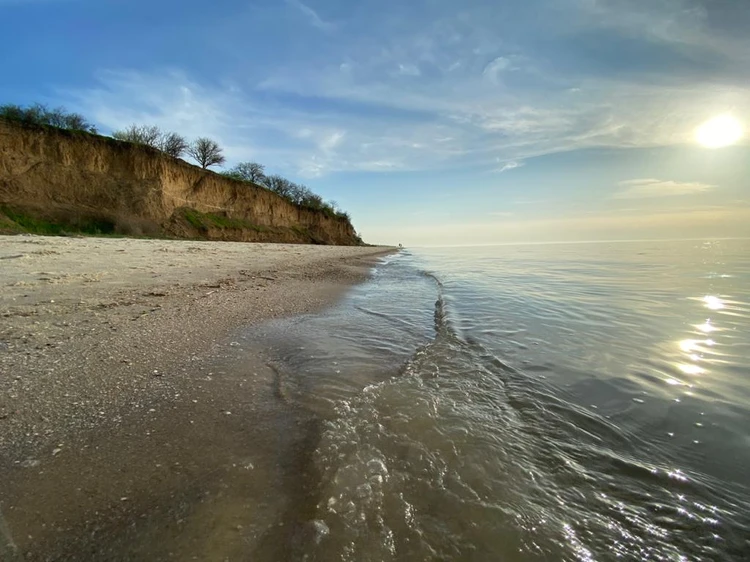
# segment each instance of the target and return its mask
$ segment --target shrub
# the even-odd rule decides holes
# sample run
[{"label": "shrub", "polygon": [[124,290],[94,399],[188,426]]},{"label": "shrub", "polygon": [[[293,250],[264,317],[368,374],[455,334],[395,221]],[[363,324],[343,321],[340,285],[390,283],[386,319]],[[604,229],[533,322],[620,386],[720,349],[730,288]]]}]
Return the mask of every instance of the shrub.
[{"label": "shrub", "polygon": [[33,105],[25,108],[19,105],[13,104],[7,104],[0,106],[0,117],[10,121],[36,125],[49,126],[63,129],[96,133],[97,131],[95,126],[87,121],[82,115],[73,112],[69,112],[63,107],[58,107],[50,110],[43,104],[37,103]]},{"label": "shrub", "polygon": [[126,129],[112,132],[112,137],[118,140],[139,144],[151,147],[161,151],[168,155],[176,158],[181,156],[188,149],[188,144],[185,138],[178,134],[173,132],[163,132],[159,127],[133,124]]},{"label": "shrub", "polygon": [[112,132],[112,137],[118,140],[149,146],[153,148],[157,148],[158,141],[161,135],[160,129],[155,126],[141,126],[133,124],[126,129]]},{"label": "shrub", "polygon": [[228,171],[223,174],[234,179],[250,182],[259,185],[265,185],[266,178],[264,174],[264,166],[258,163],[252,162],[241,162]]}]

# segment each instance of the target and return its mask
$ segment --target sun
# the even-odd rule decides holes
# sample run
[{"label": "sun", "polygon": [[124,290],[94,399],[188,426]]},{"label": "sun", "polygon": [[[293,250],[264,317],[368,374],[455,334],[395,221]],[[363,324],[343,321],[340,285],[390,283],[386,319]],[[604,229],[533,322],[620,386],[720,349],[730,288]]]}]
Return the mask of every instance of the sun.
[{"label": "sun", "polygon": [[713,118],[707,121],[698,127],[695,133],[695,137],[698,143],[707,148],[720,148],[734,144],[742,138],[743,134],[743,130],[742,125],[738,119],[728,114],[724,114]]}]

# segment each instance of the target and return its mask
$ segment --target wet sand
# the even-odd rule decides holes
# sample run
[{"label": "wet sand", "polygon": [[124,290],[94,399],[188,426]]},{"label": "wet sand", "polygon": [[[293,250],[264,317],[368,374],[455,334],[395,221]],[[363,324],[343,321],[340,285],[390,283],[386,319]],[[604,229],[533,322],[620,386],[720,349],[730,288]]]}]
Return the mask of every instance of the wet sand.
[{"label": "wet sand", "polygon": [[234,338],[239,329],[276,317],[314,311],[336,300],[351,284],[364,280],[373,261],[389,249],[172,241],[78,238],[0,237],[0,544],[0,560],[278,560],[300,558],[305,546],[320,531],[305,511],[316,502],[307,483],[316,481],[308,458],[318,432],[316,418],[277,395],[275,375],[261,349],[248,349]]}]

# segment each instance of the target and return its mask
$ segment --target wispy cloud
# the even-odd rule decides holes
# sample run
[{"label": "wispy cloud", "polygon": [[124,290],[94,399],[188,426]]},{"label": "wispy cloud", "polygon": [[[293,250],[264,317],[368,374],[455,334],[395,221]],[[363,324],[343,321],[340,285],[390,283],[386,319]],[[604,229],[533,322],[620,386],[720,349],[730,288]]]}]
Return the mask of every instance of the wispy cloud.
[{"label": "wispy cloud", "polygon": [[494,59],[486,65],[482,73],[483,76],[492,83],[498,83],[500,75],[503,72],[512,69],[511,64],[511,59],[507,57],[502,56]]},{"label": "wispy cloud", "polygon": [[669,180],[649,179],[636,179],[619,182],[619,185],[622,189],[614,194],[613,198],[620,199],[637,199],[678,196],[696,194],[705,192],[715,188],[717,186],[698,182],[678,182]]},{"label": "wispy cloud", "polygon": [[[420,171],[457,168],[508,173],[532,157],[589,148],[632,148],[673,146],[692,142],[693,129],[705,119],[732,108],[737,116],[750,119],[750,87],[737,79],[750,73],[745,54],[750,47],[750,40],[740,33],[723,35],[711,27],[716,19],[690,8],[703,0],[662,0],[635,8],[626,0],[541,0],[531,8],[519,1],[512,7],[520,21],[511,21],[490,4],[472,3],[457,15],[447,2],[436,1],[432,10],[417,19],[409,6],[393,5],[393,13],[363,8],[347,12],[347,26],[336,25],[301,0],[286,0],[267,9],[265,27],[280,26],[260,33],[287,46],[266,59],[254,61],[245,76],[232,67],[213,76],[232,76],[234,90],[201,78],[186,65],[177,78],[159,78],[159,67],[116,79],[85,90],[86,106],[97,109],[101,125],[119,127],[135,120],[174,124],[174,128],[190,135],[193,130],[220,135],[236,147],[258,147],[269,160],[315,175],[339,171]],[[306,35],[304,41],[289,41],[285,11],[308,24],[293,32]],[[309,53],[298,51],[318,36],[317,31],[333,31]],[[247,26],[243,25],[232,50],[242,52]],[[678,73],[661,53],[670,52],[682,62]],[[345,131],[346,137],[328,147],[332,134]],[[542,7],[551,14],[542,21],[536,15]],[[738,25],[745,22],[731,10]],[[314,5],[327,13],[321,0]]]},{"label": "wispy cloud", "polygon": [[309,22],[312,26],[324,31],[330,31],[336,28],[334,23],[326,21],[322,18],[320,16],[314,9],[298,0],[285,0],[287,4],[294,7],[307,17]]},{"label": "wispy cloud", "polygon": [[420,76],[421,72],[417,66],[412,64],[398,64],[399,74],[409,76]]},{"label": "wispy cloud", "polygon": [[502,164],[498,170],[501,173],[515,169],[516,169],[525,165],[524,162],[513,161],[509,161]]},{"label": "wispy cloud", "polygon": [[430,122],[405,123],[390,117],[374,120],[368,117],[334,110],[315,112],[283,104],[270,104],[267,95],[256,99],[252,92],[233,85],[209,86],[197,82],[179,70],[162,70],[151,73],[121,70],[100,72],[94,87],[64,91],[65,105],[89,116],[105,132],[123,128],[133,123],[156,125],[164,129],[178,132],[190,138],[209,135],[223,145],[230,164],[244,160],[257,160],[282,173],[315,177],[339,171],[359,171],[384,172],[436,168],[461,152],[458,139],[446,136],[444,126]]},{"label": "wispy cloud", "polygon": [[[636,8],[625,0],[539,0],[552,15],[542,22],[517,4],[515,8],[523,22],[510,24],[499,11],[477,6],[467,7],[461,14],[415,22],[392,15],[398,26],[387,20],[371,35],[346,44],[346,63],[352,72],[341,73],[341,51],[313,68],[294,64],[275,70],[262,85],[269,91],[319,97],[338,103],[358,104],[395,111],[419,111],[432,114],[467,155],[489,167],[498,151],[515,161],[541,155],[592,147],[625,148],[667,146],[692,143],[693,129],[710,116],[733,107],[738,115],[750,117],[750,88],[737,79],[750,71],[743,53],[750,49],[750,41],[738,34],[730,40],[712,27],[716,14],[709,18],[698,0],[662,0]],[[415,79],[403,81],[404,73]],[[577,17],[562,18],[567,12]]]}]

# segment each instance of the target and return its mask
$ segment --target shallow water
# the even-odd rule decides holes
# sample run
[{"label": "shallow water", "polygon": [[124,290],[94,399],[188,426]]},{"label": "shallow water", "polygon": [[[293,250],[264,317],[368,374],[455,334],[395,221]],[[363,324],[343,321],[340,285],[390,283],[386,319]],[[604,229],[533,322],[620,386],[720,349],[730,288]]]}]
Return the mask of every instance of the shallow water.
[{"label": "shallow water", "polygon": [[280,397],[311,412],[323,422],[311,459],[315,465],[310,528],[315,530],[302,550],[307,560],[744,560],[750,552],[750,282],[750,240],[537,245],[404,251],[383,261],[371,281],[355,288],[343,302],[324,314],[273,323],[247,337],[273,348]]}]

